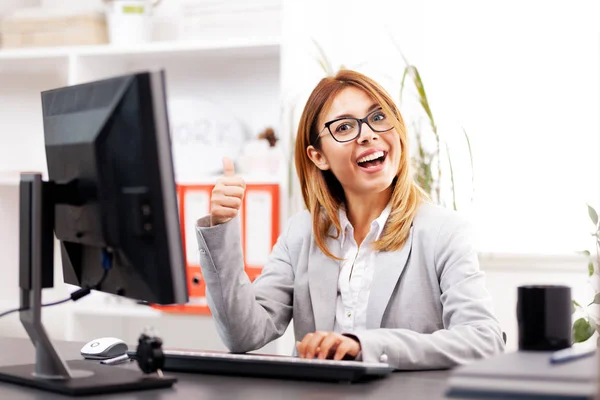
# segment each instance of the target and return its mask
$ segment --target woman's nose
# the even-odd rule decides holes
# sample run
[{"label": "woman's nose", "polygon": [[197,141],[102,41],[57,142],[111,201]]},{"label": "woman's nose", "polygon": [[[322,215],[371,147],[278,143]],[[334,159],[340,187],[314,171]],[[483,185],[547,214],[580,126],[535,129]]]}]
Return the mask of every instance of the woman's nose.
[{"label": "woman's nose", "polygon": [[366,122],[363,122],[361,126],[361,131],[358,140],[359,143],[367,143],[373,140],[377,139],[377,134],[370,127]]}]

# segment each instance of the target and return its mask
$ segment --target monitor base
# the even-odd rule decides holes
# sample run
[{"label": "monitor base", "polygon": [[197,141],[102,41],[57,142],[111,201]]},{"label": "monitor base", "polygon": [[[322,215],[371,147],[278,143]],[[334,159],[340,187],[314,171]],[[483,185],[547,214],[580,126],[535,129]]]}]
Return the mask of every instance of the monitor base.
[{"label": "monitor base", "polygon": [[[101,364],[94,361],[77,360],[67,362],[68,366],[72,372],[74,377],[69,379],[55,379],[39,378],[34,376],[35,364],[0,367],[0,381],[7,382],[57,393],[74,396],[101,394],[163,388],[171,387],[178,379],[166,376],[161,378],[155,374],[146,375],[141,372],[120,367]],[[88,373],[79,374],[80,370]]]}]

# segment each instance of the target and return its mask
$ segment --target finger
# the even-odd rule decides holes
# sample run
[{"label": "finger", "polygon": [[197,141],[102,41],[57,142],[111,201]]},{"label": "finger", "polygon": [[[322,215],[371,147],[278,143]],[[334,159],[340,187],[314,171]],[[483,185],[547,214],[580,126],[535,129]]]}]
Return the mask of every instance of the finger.
[{"label": "finger", "polygon": [[319,351],[317,357],[320,359],[324,359],[328,358],[329,354],[336,350],[338,346],[342,339],[337,333],[331,333],[325,337],[321,343]]},{"label": "finger", "polygon": [[353,354],[352,349],[357,345],[356,342],[349,338],[343,340],[338,346],[336,351],[334,355],[334,360],[342,360],[347,354],[354,357],[357,355],[357,351]]},{"label": "finger", "polygon": [[219,206],[215,206],[211,211],[211,217],[214,222],[222,223],[226,221],[236,217],[238,213],[238,210],[233,209]]},{"label": "finger", "polygon": [[246,184],[243,178],[236,176],[226,176],[218,179],[216,183],[215,187],[220,186],[232,186],[245,188]]},{"label": "finger", "polygon": [[230,197],[234,197],[239,199],[243,199],[244,194],[245,190],[244,188],[236,186],[226,186],[219,190],[224,195]]},{"label": "finger", "polygon": [[231,159],[224,157],[223,160],[223,167],[224,175],[227,176],[234,176],[235,174],[234,165]]},{"label": "finger", "polygon": [[237,197],[220,195],[212,198],[211,201],[215,206],[220,206],[226,208],[231,208],[237,210],[241,207],[242,203],[241,199]]},{"label": "finger", "polygon": [[301,358],[304,358],[305,356],[305,351],[307,343],[308,343],[314,334],[309,332],[297,346],[298,350],[298,353]]},{"label": "finger", "polygon": [[315,332],[315,333],[310,339],[307,344],[305,348],[305,354],[306,358],[311,359],[315,357],[315,356],[318,352],[318,348],[320,345],[323,339],[325,338],[326,334],[322,332]]}]

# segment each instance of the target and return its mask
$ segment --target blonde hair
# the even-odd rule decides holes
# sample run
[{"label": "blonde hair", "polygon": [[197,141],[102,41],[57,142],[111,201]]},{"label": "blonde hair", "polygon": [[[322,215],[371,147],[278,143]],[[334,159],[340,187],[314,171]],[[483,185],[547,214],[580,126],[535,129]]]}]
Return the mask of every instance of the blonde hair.
[{"label": "blonde hair", "polygon": [[330,258],[339,259],[328,250],[325,241],[333,224],[337,231],[333,238],[339,237],[341,229],[338,213],[339,207],[345,204],[345,197],[342,186],[330,170],[322,171],[307,156],[307,147],[314,143],[319,134],[318,120],[322,113],[328,109],[338,93],[348,87],[355,87],[370,95],[382,108],[386,115],[394,116],[394,128],[400,137],[401,153],[398,171],[392,183],[393,187],[391,198],[392,210],[381,236],[374,244],[375,250],[392,251],[400,249],[408,238],[411,226],[419,204],[426,196],[413,179],[410,169],[407,134],[402,117],[390,96],[380,85],[371,79],[357,72],[349,70],[341,70],[335,76],[322,79],[312,92],[303,111],[299,124],[295,147],[295,163],[305,204],[312,216],[312,222],[316,245]]}]

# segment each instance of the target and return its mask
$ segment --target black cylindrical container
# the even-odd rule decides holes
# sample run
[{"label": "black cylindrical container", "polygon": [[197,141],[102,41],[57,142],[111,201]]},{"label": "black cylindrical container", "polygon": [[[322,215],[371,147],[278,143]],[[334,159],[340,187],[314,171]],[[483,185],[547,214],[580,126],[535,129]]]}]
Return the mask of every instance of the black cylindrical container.
[{"label": "black cylindrical container", "polygon": [[572,318],[571,291],[570,287],[555,285],[533,285],[518,287],[517,314],[519,337],[519,350],[549,351],[563,349],[571,346],[572,328]]}]

